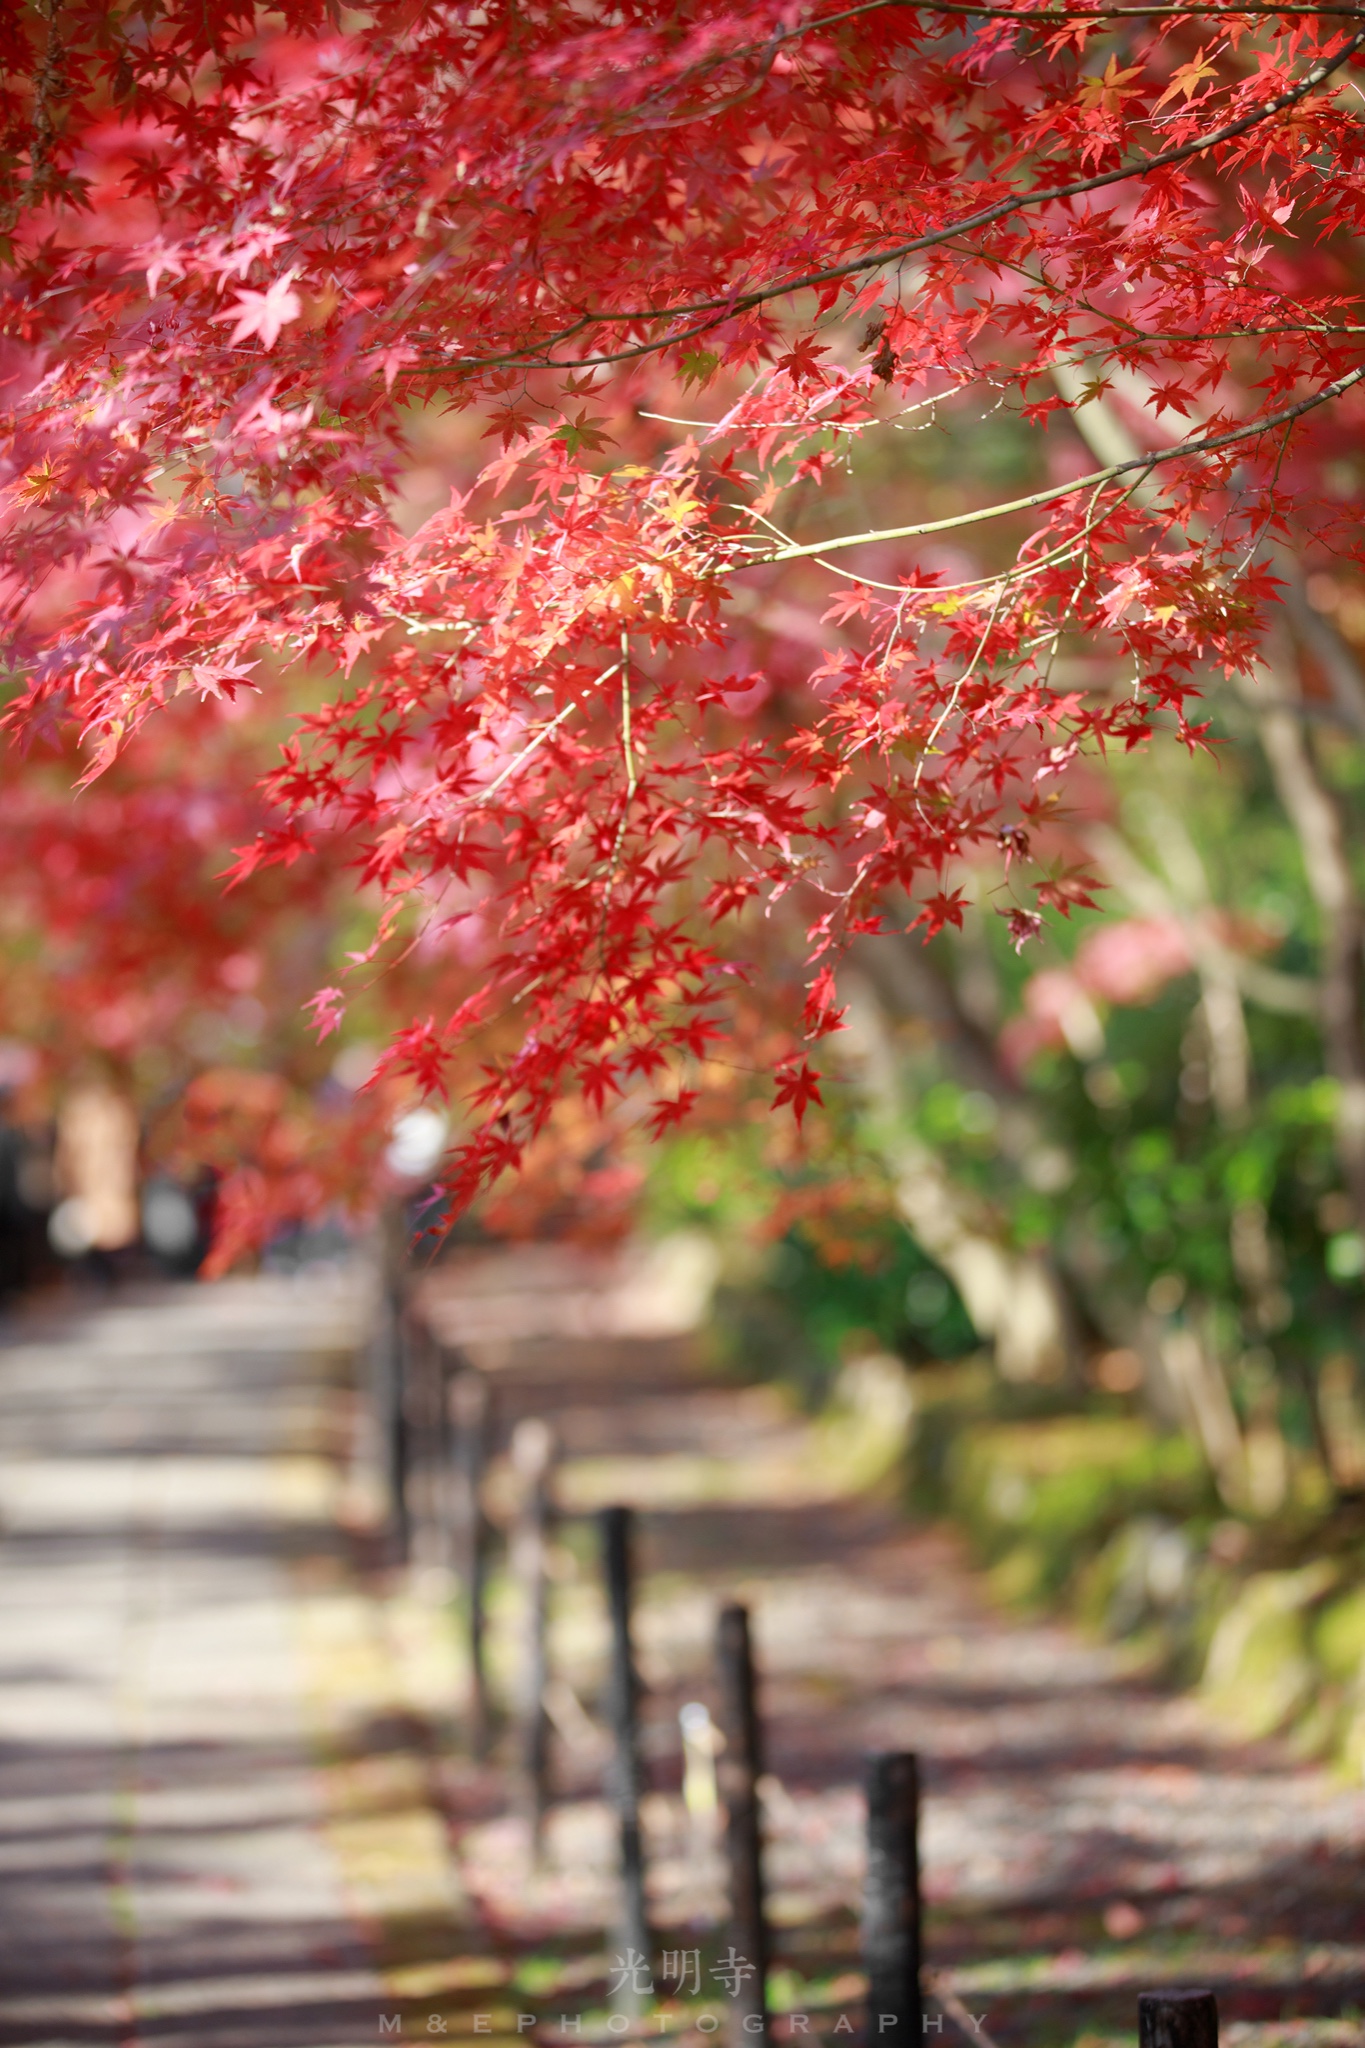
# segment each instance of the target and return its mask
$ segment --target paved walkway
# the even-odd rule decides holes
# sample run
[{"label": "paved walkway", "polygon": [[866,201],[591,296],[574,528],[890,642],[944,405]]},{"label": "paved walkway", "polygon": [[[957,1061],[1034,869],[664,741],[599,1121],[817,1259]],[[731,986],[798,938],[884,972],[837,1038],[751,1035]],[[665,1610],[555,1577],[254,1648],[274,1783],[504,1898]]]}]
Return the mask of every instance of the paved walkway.
[{"label": "paved walkway", "polygon": [[339,1859],[327,1838],[328,1776],[310,1739],[306,1650],[299,1645],[299,1584],[336,1554],[337,1532],[315,1483],[327,1359],[354,1336],[355,1285],[326,1274],[164,1291],[79,1313],[36,1315],[10,1329],[0,1359],[0,2041],[30,2044],[190,2044],[203,2048],[331,2048],[375,2038],[383,1988],[348,1908]]}]

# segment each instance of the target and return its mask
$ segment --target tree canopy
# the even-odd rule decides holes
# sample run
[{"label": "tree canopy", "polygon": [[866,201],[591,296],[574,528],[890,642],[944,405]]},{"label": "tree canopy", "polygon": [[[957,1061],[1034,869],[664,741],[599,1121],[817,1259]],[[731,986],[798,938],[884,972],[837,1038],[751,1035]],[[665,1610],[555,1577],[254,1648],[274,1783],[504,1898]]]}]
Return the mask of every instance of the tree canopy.
[{"label": "tree canopy", "polygon": [[[381,971],[395,975],[399,1020],[375,1075],[470,1104],[446,1179],[456,1208],[518,1164],[569,1094],[597,1115],[646,1089],[656,1132],[687,1117],[708,1060],[746,1063],[798,1117],[819,1092],[820,1043],[841,1021],[834,973],[849,944],[890,929],[932,935],[962,925],[972,862],[990,866],[989,905],[1020,949],[1105,880],[1067,802],[1084,762],[1153,742],[1206,745],[1205,690],[1232,678],[1275,740],[1331,923],[1333,808],[1305,783],[1304,720],[1361,714],[1351,651],[1317,611],[1318,653],[1290,691],[1273,640],[1313,573],[1353,577],[1361,550],[1349,445],[1361,422],[1360,222],[1365,201],[1364,8],[909,4],[459,5],[111,5],[43,0],[4,12],[4,596],[11,781],[24,789],[57,758],[100,790],[183,747],[194,768],[170,772],[162,857],[174,864],[192,787],[242,825],[235,873],[264,932],[347,870],[373,909],[349,975],[311,992],[324,1033]],[[1341,1169],[1365,1217],[1365,1059],[1359,1027],[1360,919],[1344,905],[1323,990]],[[1008,456],[907,488],[901,457],[944,435],[968,451],[983,428]],[[96,864],[119,876],[145,858],[145,822],[111,835]],[[148,955],[182,950],[187,913],[147,927]]]}]

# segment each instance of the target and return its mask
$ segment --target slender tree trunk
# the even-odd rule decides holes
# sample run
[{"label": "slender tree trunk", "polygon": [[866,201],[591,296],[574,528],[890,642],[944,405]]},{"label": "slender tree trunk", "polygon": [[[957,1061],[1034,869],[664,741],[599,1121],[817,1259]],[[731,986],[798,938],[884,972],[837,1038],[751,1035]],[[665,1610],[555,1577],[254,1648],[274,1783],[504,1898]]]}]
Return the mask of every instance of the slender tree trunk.
[{"label": "slender tree trunk", "polygon": [[974,1193],[956,1183],[935,1152],[910,1130],[904,1112],[898,1063],[882,1003],[872,982],[875,954],[866,946],[857,955],[867,977],[851,976],[840,984],[848,1003],[848,1026],[839,1043],[872,1114],[876,1142],[892,1178],[899,1211],[917,1241],[951,1278],[979,1335],[993,1345],[1002,1376],[1019,1381],[1059,1378],[1076,1364],[1075,1319],[1065,1291],[1047,1258],[1011,1247]]},{"label": "slender tree trunk", "polygon": [[1292,669],[1292,654],[1282,637],[1272,651],[1277,659],[1241,684],[1241,694],[1256,719],[1259,738],[1281,802],[1298,838],[1308,886],[1321,916],[1323,929],[1320,974],[1320,1010],[1325,1066],[1341,1089],[1334,1137],[1342,1176],[1360,1228],[1365,1230],[1365,1035],[1361,993],[1365,971],[1365,917],[1350,860],[1340,803],[1321,775],[1284,674]]}]

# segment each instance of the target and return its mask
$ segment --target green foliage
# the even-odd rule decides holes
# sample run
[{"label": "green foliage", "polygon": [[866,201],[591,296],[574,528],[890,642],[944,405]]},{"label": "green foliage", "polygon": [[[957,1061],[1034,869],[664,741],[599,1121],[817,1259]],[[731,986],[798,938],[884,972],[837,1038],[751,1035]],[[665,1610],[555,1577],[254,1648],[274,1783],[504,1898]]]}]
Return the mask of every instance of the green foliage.
[{"label": "green foliage", "polygon": [[944,1477],[947,1507],[972,1535],[982,1558],[1005,1570],[997,1575],[997,1589],[1022,1600],[1055,1595],[1074,1585],[1079,1571],[1099,1546],[1130,1518],[1141,1512],[1187,1517],[1212,1506],[1207,1473],[1197,1448],[1181,1435],[1160,1436],[1138,1417],[1110,1413],[1069,1415],[960,1428],[948,1453]]},{"label": "green foliage", "polygon": [[818,1403],[851,1350],[875,1348],[898,1354],[910,1362],[958,1358],[975,1345],[975,1334],[954,1285],[923,1252],[889,1208],[882,1186],[863,1182],[827,1204],[821,1174],[814,1168],[775,1167],[764,1155],[770,1121],[731,1124],[724,1132],[685,1132],[651,1157],[648,1216],[651,1229],[701,1228],[711,1233],[721,1249],[724,1263],[718,1334],[721,1347],[750,1370],[782,1375]]},{"label": "green foliage", "polygon": [[1348,1592],[1327,1604],[1318,1615],[1313,1631],[1313,1647],[1319,1662],[1330,1678],[1341,1681],[1355,1678],[1365,1666],[1365,1586],[1357,1586]]},{"label": "green foliage", "polygon": [[1249,1737],[1267,1736],[1296,1718],[1312,1700],[1319,1679],[1310,1652],[1308,1615],[1313,1607],[1336,1582],[1337,1568],[1331,1560],[1323,1559],[1295,1570],[1261,1573],[1250,1578],[1221,1618],[1209,1649],[1203,1688],[1211,1703]]},{"label": "green foliage", "polygon": [[749,1372],[759,1371],[785,1378],[814,1406],[827,1396],[842,1362],[860,1350],[875,1349],[897,1353],[908,1361],[955,1358],[971,1347],[975,1336],[955,1288],[892,1217],[863,1223],[855,1245],[832,1248],[819,1231],[799,1224],[769,1246],[740,1282],[721,1289],[718,1322],[722,1348]]},{"label": "green foliage", "polygon": [[761,1130],[754,1124],[738,1123],[721,1133],[696,1130],[685,1131],[651,1149],[645,1217],[648,1228],[659,1233],[688,1226],[711,1230],[732,1255],[744,1246],[770,1209],[773,1196],[764,1168]]},{"label": "green foliage", "polygon": [[832,1263],[818,1236],[799,1228],[790,1232],[776,1249],[769,1280],[821,1356],[832,1361],[840,1357],[853,1337],[868,1334],[884,1349],[898,1351],[908,1357],[955,1358],[971,1347],[975,1337],[955,1289],[897,1222],[888,1216],[864,1236],[855,1255]]}]

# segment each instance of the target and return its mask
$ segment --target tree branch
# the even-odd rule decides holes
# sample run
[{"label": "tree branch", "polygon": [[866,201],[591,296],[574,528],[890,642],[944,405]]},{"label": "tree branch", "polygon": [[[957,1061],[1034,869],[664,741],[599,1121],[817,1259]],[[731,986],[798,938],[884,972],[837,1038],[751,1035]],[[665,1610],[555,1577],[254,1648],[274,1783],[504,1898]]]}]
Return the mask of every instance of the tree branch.
[{"label": "tree branch", "polygon": [[[889,247],[778,283],[662,308],[585,311],[571,326],[539,342],[485,356],[454,358],[449,369],[463,371],[509,365],[579,370],[630,360],[694,339],[737,314],[802,290],[813,289],[906,259],[1029,208],[1059,202],[1195,160],[1295,106],[1343,66],[1365,43],[1365,30],[1349,40],[1337,54],[1314,65],[1302,79],[1258,107],[1206,135],[1090,176],[1010,195],[958,221]],[[631,344],[621,349],[563,363],[547,353],[586,327],[693,320],[705,316],[679,333]]]},{"label": "tree branch", "polygon": [[1289,424],[1338,397],[1365,379],[1365,365],[1361,365],[1307,398],[1246,425],[1211,436],[1199,436],[1149,452],[1128,456],[1074,481],[946,519],[887,529],[874,529],[805,544],[793,545],[736,565],[741,568],[759,567],[798,559],[811,558],[864,544],[919,537],[974,524],[1059,501],[1136,471],[1147,471],[1174,460],[1215,453]]}]

